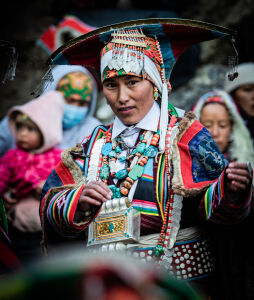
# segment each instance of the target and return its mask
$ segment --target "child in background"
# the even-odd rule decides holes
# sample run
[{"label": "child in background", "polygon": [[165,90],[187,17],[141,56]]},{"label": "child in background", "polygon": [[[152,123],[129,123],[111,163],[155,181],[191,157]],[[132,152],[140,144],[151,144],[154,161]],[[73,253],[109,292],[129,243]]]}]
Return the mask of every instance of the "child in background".
[{"label": "child in background", "polygon": [[[216,284],[216,288],[220,293],[220,299],[228,299],[232,300],[245,299],[253,299],[254,293],[254,273],[253,246],[249,236],[249,232],[254,226],[253,210],[243,222],[232,225],[223,226],[221,225],[212,229],[213,243],[217,256],[216,260],[217,264]],[[201,123],[209,130],[217,145],[229,162],[233,161],[241,162],[248,161],[254,166],[254,150],[251,138],[251,134],[243,119],[240,114],[236,104],[230,94],[222,90],[213,90],[201,96],[192,109]]]},{"label": "child in background", "polygon": [[[90,135],[95,127],[102,123],[94,117],[97,104],[97,98],[99,90],[96,82],[96,78],[86,68],[81,66],[63,65],[57,65],[52,70],[53,81],[49,80],[43,81],[43,90],[41,96],[51,91],[58,91],[62,93],[65,101],[64,114],[62,119],[63,137],[61,141],[57,146],[64,150],[82,141],[84,136]],[[0,157],[4,155],[5,152],[15,147],[15,143],[9,127],[7,116],[0,121]]]},{"label": "child in background", "polygon": [[60,159],[62,150],[55,147],[62,141],[62,121],[64,109],[64,99],[60,92],[52,91],[23,105],[14,107],[10,110],[8,115],[10,127],[16,142],[16,148],[9,150],[0,160],[0,194],[4,199],[9,222],[10,237],[14,245],[14,249],[21,260],[29,257],[33,248],[39,249],[39,245],[41,229],[38,210],[40,194],[44,183],[49,174],[55,167]]}]

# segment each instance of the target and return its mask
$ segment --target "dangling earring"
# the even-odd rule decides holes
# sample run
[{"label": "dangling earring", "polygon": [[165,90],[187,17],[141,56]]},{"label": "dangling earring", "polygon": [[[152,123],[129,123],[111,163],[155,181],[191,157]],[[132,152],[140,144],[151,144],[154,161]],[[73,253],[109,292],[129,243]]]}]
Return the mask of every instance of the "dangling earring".
[{"label": "dangling earring", "polygon": [[154,87],[154,97],[155,101],[157,101],[159,96],[159,92],[157,87],[155,85]]}]

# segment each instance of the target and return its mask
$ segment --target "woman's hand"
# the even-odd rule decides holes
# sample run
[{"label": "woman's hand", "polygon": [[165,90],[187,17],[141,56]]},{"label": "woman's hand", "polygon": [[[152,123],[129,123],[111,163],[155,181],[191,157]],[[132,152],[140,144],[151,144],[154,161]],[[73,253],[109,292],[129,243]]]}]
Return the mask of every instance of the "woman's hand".
[{"label": "woman's hand", "polygon": [[252,178],[252,173],[251,175],[252,170],[249,170],[247,163],[230,162],[226,170],[227,179],[226,186],[229,191],[238,192],[242,192],[248,187],[250,182]]},{"label": "woman's hand", "polygon": [[88,183],[87,183],[84,188],[79,199],[79,206],[82,211],[88,211],[91,206],[92,205],[99,206],[106,201],[111,199],[112,195],[112,193],[108,186],[102,182],[96,181],[92,181]]}]

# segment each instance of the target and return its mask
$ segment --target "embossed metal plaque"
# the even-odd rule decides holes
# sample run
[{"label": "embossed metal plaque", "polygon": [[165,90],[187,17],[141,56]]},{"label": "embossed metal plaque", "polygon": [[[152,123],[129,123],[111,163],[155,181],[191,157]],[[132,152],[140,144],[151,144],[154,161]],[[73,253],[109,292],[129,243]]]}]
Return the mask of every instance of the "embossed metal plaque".
[{"label": "embossed metal plaque", "polygon": [[89,226],[88,242],[87,246],[90,246],[102,244],[116,242],[120,242],[118,241],[129,243],[134,242],[138,242],[140,237],[140,212],[130,206],[129,208],[114,212],[99,214],[93,221]]}]

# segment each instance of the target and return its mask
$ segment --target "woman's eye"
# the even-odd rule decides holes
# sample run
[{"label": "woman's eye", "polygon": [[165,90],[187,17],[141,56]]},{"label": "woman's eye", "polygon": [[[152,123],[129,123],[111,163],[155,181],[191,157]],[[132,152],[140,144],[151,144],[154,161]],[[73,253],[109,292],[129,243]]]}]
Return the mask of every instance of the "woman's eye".
[{"label": "woman's eye", "polygon": [[128,83],[130,85],[134,85],[139,81],[135,80],[129,80]]},{"label": "woman's eye", "polygon": [[226,124],[220,124],[220,127],[223,129],[228,127],[230,125]]},{"label": "woman's eye", "polygon": [[117,85],[113,82],[107,81],[109,82],[104,82],[103,85],[105,88],[113,88]]},{"label": "woman's eye", "polygon": [[246,92],[251,92],[252,90],[252,88],[244,88],[243,91]]}]

